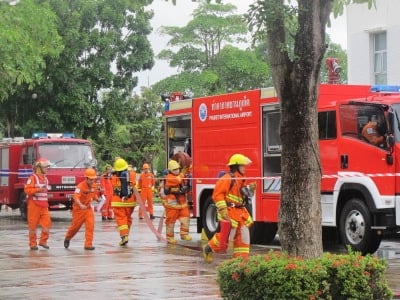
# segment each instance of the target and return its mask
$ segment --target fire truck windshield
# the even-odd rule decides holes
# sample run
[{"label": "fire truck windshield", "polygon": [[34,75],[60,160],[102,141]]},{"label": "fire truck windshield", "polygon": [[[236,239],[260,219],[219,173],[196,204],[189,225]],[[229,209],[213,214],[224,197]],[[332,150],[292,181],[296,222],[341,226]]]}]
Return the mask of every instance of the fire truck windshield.
[{"label": "fire truck windshield", "polygon": [[89,144],[74,143],[61,142],[57,143],[47,143],[38,145],[39,156],[48,159],[51,163],[51,168],[85,168],[93,164],[94,160],[91,148]]}]

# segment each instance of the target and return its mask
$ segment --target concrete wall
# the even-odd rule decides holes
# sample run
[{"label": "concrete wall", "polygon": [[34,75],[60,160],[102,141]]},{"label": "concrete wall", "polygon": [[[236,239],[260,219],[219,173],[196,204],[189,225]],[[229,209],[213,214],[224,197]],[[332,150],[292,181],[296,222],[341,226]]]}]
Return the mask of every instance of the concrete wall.
[{"label": "concrete wall", "polygon": [[367,4],[352,4],[347,7],[347,28],[348,62],[348,84],[375,84],[373,70],[373,46],[372,35],[377,32],[386,31],[387,35],[387,84],[397,85],[400,84],[400,0],[376,0],[376,7],[368,8]]}]

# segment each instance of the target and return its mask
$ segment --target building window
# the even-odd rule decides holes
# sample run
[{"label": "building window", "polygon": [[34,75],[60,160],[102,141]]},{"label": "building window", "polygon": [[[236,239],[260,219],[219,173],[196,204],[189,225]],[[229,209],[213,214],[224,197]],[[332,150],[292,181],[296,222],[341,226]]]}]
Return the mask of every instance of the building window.
[{"label": "building window", "polygon": [[387,84],[387,43],[386,32],[381,32],[373,34],[374,64],[374,76],[375,84]]}]

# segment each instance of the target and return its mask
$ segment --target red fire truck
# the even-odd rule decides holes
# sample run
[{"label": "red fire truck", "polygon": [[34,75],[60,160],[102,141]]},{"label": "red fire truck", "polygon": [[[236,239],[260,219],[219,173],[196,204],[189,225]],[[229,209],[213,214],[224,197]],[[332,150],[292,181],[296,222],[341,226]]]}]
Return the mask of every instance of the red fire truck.
[{"label": "red fire truck", "polygon": [[75,138],[72,133],[60,134],[35,133],[29,140],[22,137],[10,138],[3,138],[0,142],[0,204],[9,206],[13,209],[20,208],[21,218],[26,219],[26,196],[23,191],[24,185],[32,172],[32,166],[38,158],[45,158],[49,160],[51,165],[47,173],[47,177],[49,181],[50,189],[48,193],[50,209],[70,209],[72,204],[71,197],[74,191],[76,184],[83,180],[83,170],[88,167],[96,165],[96,161],[94,155],[91,143],[87,140]]},{"label": "red fire truck", "polygon": [[[400,89],[396,87],[377,87],[346,85],[321,85],[319,95],[319,124],[320,154],[323,173],[321,186],[322,222],[325,230],[339,237],[344,244],[364,253],[373,253],[379,248],[383,233],[398,230],[400,223],[400,182],[399,178],[400,156]],[[166,145],[169,157],[180,151],[188,152],[192,158],[193,169],[192,187],[193,217],[197,218],[197,232],[204,230],[209,238],[217,230],[216,211],[211,195],[219,173],[227,170],[227,162],[233,153],[241,153],[252,159],[252,164],[246,168],[246,175],[257,182],[257,189],[250,209],[255,223],[251,230],[252,243],[268,243],[274,239],[277,231],[278,213],[280,202],[281,170],[281,146],[279,133],[280,113],[280,104],[273,88],[255,90],[191,99],[180,98],[166,99],[165,111],[166,125]],[[378,120],[380,125],[379,131],[387,137],[386,142],[375,146],[363,138],[362,129],[371,119]]]}]

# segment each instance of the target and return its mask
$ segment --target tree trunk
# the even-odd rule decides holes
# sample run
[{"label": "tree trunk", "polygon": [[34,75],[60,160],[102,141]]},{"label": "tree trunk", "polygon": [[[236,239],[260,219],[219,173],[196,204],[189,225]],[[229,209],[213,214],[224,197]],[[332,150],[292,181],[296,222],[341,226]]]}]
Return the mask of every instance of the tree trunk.
[{"label": "tree trunk", "polygon": [[282,146],[282,178],[278,233],[282,248],[291,255],[306,258],[320,257],[323,253],[322,242],[320,191],[321,170],[319,156],[318,133],[317,97],[319,89],[319,72],[323,55],[325,51],[325,27],[331,11],[333,0],[298,0],[298,27],[295,37],[293,53],[288,52],[286,36],[284,0],[265,0],[268,45],[274,83],[279,98],[281,102],[281,119],[280,130]]},{"label": "tree trunk", "polygon": [[279,220],[279,237],[283,249],[292,255],[307,258],[320,256],[322,252],[322,239],[320,193],[320,167],[317,125],[317,115],[315,106],[308,100],[316,97],[309,94],[309,89],[307,85],[303,85],[293,92],[286,92],[282,104],[281,130],[282,152],[282,179],[281,202]]}]

